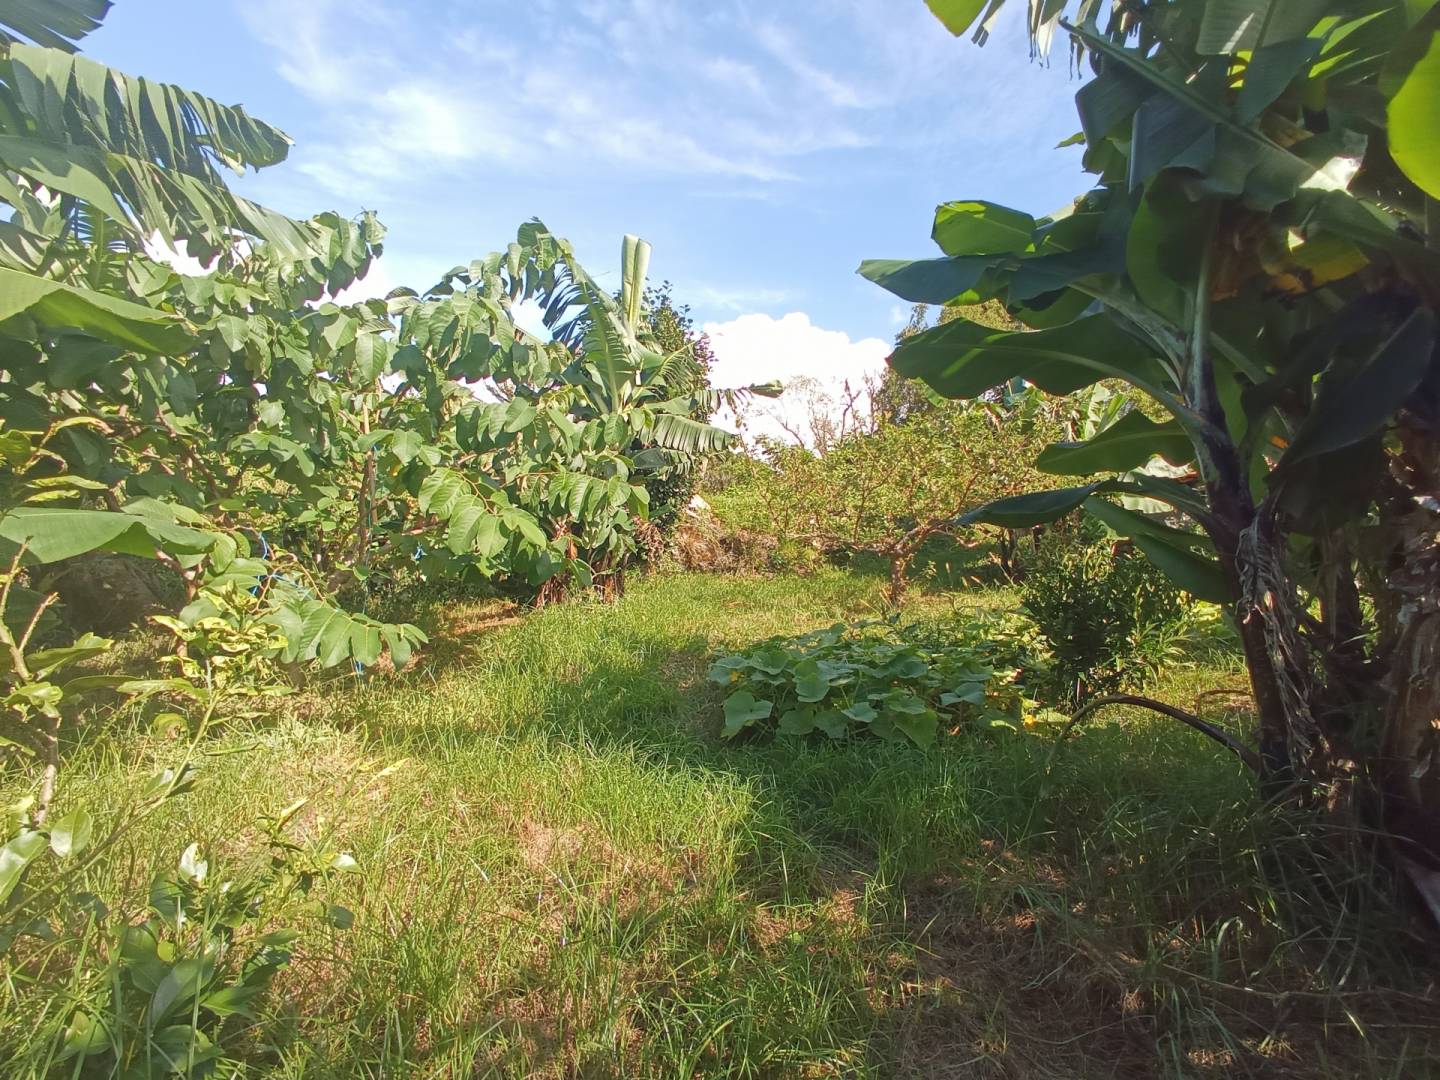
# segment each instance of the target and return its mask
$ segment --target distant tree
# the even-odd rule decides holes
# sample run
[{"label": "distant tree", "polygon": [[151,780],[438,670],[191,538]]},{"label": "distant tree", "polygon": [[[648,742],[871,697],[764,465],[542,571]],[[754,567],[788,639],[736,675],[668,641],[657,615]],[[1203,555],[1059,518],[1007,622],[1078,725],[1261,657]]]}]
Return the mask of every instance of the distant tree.
[{"label": "distant tree", "polygon": [[946,402],[896,422],[886,421],[872,403],[869,423],[844,435],[820,452],[807,446],[766,442],[768,468],[749,478],[757,497],[744,500],[754,518],[734,524],[808,544],[832,554],[869,553],[890,563],[889,603],[901,607],[908,589],[910,567],[923,546],[935,536],[975,537],[977,532],[959,525],[958,517],[973,506],[1026,490],[1039,477],[1030,465],[1034,449],[1063,432],[1050,410],[1006,409],[989,402],[962,405]]},{"label": "distant tree", "polygon": [[[652,346],[663,355],[683,357],[687,362],[678,365],[674,383],[678,395],[694,395],[696,403],[689,416],[696,421],[708,422],[714,413],[715,398],[703,392],[710,389],[710,376],[715,360],[712,342],[703,331],[697,331],[689,304],[676,303],[673,284],[667,280],[644,291],[643,317],[652,338]],[[647,475],[645,485],[650,497],[650,521],[662,537],[672,529],[696,492],[706,464],[705,459],[683,456]]]},{"label": "distant tree", "polygon": [[697,367],[699,376],[695,389],[707,385],[715,360],[712,342],[704,332],[696,330],[690,305],[675,303],[673,284],[667,280],[657,285],[647,287],[644,296],[646,318],[660,351],[670,354],[688,346]]}]

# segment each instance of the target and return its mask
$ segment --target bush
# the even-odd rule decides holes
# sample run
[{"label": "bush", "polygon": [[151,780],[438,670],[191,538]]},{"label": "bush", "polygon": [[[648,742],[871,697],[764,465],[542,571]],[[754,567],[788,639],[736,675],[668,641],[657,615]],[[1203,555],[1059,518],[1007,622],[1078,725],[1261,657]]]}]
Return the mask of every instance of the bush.
[{"label": "bush", "polygon": [[677,569],[690,572],[748,574],[767,572],[773,568],[778,542],[774,537],[733,526],[708,511],[692,511],[686,513],[670,539],[669,552]]},{"label": "bush", "polygon": [[858,733],[928,747],[934,743],[943,718],[952,727],[962,722],[1018,727],[1028,702],[1017,687],[1020,668],[1003,660],[1013,657],[1013,642],[1002,637],[994,649],[984,640],[961,640],[935,627],[905,626],[873,621],[849,625],[841,624],[794,638],[773,638],[745,652],[721,656],[710,667],[710,680],[731,688],[724,705],[724,738],[732,738],[748,728],[771,727],[785,734],[804,735],[820,731],[834,740]]},{"label": "bush", "polygon": [[1142,556],[1132,552],[1124,542],[1087,541],[1051,534],[1039,543],[1022,586],[1023,604],[1051,653],[1048,673],[1033,685],[1038,696],[1057,705],[1076,706],[1094,696],[1147,686],[1167,662],[1177,657],[1179,639],[1184,635],[1190,612],[1190,598]]},{"label": "bush", "polygon": [[[293,842],[283,831],[304,802],[259,822],[271,855],[265,864],[214,877],[198,843],[185,848],[174,871],[155,875],[143,902],[134,888],[102,898],[88,891],[72,892],[138,820],[191,785],[194,769],[167,770],[152,781],[143,800],[128,809],[108,831],[82,810],[44,826],[30,816],[32,800],[24,800],[4,810],[0,870],[0,971],[15,1015],[0,1034],[0,1054],[65,1063],[54,1075],[140,1077],[234,1075],[232,1056],[252,1035],[260,999],[277,973],[289,963],[300,931],[282,924],[302,915],[309,924],[345,929],[353,923],[351,911],[315,896],[314,885],[357,868],[353,857],[317,842]],[[61,972],[67,984],[62,1002],[35,973],[46,968]]]}]

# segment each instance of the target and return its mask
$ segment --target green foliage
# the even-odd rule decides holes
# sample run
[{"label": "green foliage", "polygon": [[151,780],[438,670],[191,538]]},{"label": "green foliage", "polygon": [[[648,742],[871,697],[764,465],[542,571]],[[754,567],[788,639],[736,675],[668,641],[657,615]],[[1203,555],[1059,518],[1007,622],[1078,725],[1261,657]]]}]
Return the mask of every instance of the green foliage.
[{"label": "green foliage", "polygon": [[[0,198],[13,212],[0,241],[0,345],[8,355],[0,388],[0,429],[5,432],[0,555],[46,565],[101,550],[162,559],[182,577],[188,601],[220,579],[257,591],[265,617],[285,634],[285,663],[371,666],[386,652],[398,668],[424,639],[415,628],[384,623],[340,605],[363,601],[369,579],[416,565],[428,579],[503,579],[535,592],[551,582],[617,581],[649,513],[648,479],[686,474],[693,456],[726,447],[732,437],[702,422],[723,395],[708,390],[692,341],[669,353],[641,318],[649,245],[626,238],[622,295],[612,299],[580,267],[569,244],[532,222],[506,250],[449,271],[427,293],[398,289],[388,300],[341,306],[330,298],[364,274],[382,248],[383,229],[372,214],[293,221],[236,197],[224,186],[220,169],[265,168],[284,159],[290,140],[279,130],[189,91],[123,75],[69,51],[106,9],[24,5],[0,12],[0,23],[40,44],[9,46],[0,137]],[[149,254],[156,239],[212,262],[203,276],[182,275]],[[542,307],[554,341],[517,331],[509,312],[524,300]],[[659,325],[669,337],[689,335],[685,314],[669,306]]]},{"label": "green foliage", "polygon": [[[1062,432],[1056,414],[1034,398],[907,410],[898,423],[875,413],[869,425],[848,433],[820,454],[801,446],[774,444],[766,447],[767,462],[751,466],[744,480],[732,486],[717,504],[731,524],[835,557],[866,553],[888,559],[893,573],[892,603],[903,602],[909,565],[926,542],[941,535],[971,540],[960,517],[966,509],[1011,491],[1022,490],[1037,478],[1029,462],[1035,449]],[[883,409],[885,398],[872,402],[872,409]]]},{"label": "green foliage", "polygon": [[[68,1001],[58,1015],[51,1009],[46,1032],[53,1062],[74,1062],[77,1072],[151,1076],[212,1076],[246,1035],[238,1019],[255,1021],[257,1001],[277,972],[289,962],[301,931],[276,924],[303,912],[313,921],[344,930],[354,921],[350,911],[311,895],[328,877],[357,870],[354,857],[321,844],[293,842],[283,832],[304,801],[259,824],[269,849],[268,865],[221,878],[211,876],[209,860],[193,842],[172,870],[157,875],[149,887],[144,916],[134,918],[135,898],[125,895],[102,898],[88,891],[72,891],[81,875],[160,804],[187,789],[190,782],[171,773],[156,777],[145,795],[100,839],[92,815],[78,810],[45,827],[31,818],[29,799],[9,809],[8,842],[0,850],[0,970],[25,961],[27,943],[40,943],[55,963],[70,963]],[[22,877],[41,872],[36,888],[16,893]],[[32,988],[20,990],[22,1008]]]},{"label": "green foliage", "polygon": [[710,667],[709,680],[730,689],[724,703],[723,737],[732,738],[763,723],[784,735],[808,735],[818,732],[837,740],[862,733],[892,742],[907,740],[924,749],[933,746],[942,725],[1019,726],[1026,701],[1016,684],[1019,668],[998,663],[995,644],[960,639],[886,621],[839,624],[794,638],[773,638],[742,652],[719,656]]},{"label": "green foliage", "polygon": [[[707,335],[696,330],[689,306],[675,302],[672,283],[666,281],[657,286],[647,286],[644,293],[643,318],[660,354],[684,360],[672,382],[674,393],[696,395],[696,405],[688,415],[694,421],[708,422],[713,412],[714,401],[710,393],[709,374],[714,362],[713,350]],[[648,471],[645,482],[649,496],[650,520],[665,538],[673,531],[699,487],[702,474],[711,458],[691,455],[657,455],[657,466]]]},{"label": "green foliage", "polygon": [[1433,11],[1417,30],[1423,49],[1389,100],[1387,119],[1392,151],[1396,163],[1414,183],[1433,199],[1440,199],[1440,152],[1435,143],[1435,132],[1440,129],[1440,71],[1440,18]]},{"label": "green foliage", "polygon": [[[1400,747],[1423,764],[1393,772],[1384,804],[1410,806],[1398,828],[1432,854],[1440,786],[1417,777],[1434,775],[1430,709],[1393,690],[1433,665],[1421,643],[1434,632],[1397,613],[1440,586],[1431,549],[1438,526],[1433,486],[1440,258],[1435,253],[1435,14],[1427,3],[1273,3],[1267,0],[1155,0],[1119,5],[1029,0],[1031,45],[1044,52],[1058,28],[1096,73],[1075,95],[1093,189],[1046,218],[974,200],[945,203],[935,214],[938,259],[867,261],[860,273],[913,303],[999,302],[1028,330],[1011,332],[963,319],[910,335],[895,350],[894,368],[953,398],[981,398],[1018,379],[1060,396],[1109,379],[1126,383],[1145,407],[1044,452],[1042,469],[1095,481],[1039,497],[1000,500],[969,517],[1011,527],[1058,518],[1083,504],[1185,590],[1233,607],[1258,699],[1265,776],[1326,783],[1349,768],[1337,746]],[[982,5],[930,4],[956,34],[974,25]],[[986,5],[980,41],[1004,1]]]},{"label": "green foliage", "polygon": [[1027,563],[1022,589],[1023,605],[1050,649],[1051,665],[1043,686],[1034,686],[1036,694],[1061,706],[1080,706],[1092,697],[1129,689],[1144,689],[1152,684],[1166,665],[1178,661],[1177,646],[1185,628],[1189,606],[1185,594],[1143,557],[1108,542],[1096,542],[1052,534],[1038,544],[1036,555]]}]

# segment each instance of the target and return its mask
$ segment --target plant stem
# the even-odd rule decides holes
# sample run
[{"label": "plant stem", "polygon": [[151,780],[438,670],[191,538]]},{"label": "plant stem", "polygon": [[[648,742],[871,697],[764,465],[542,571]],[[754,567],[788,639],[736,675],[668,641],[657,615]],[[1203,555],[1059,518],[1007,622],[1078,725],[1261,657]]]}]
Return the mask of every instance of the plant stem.
[{"label": "plant stem", "polygon": [[1061,735],[1064,740],[1080,721],[1101,708],[1112,705],[1127,705],[1147,709],[1180,721],[1224,746],[1232,752],[1248,767],[1257,773],[1261,771],[1261,760],[1256,752],[1216,726],[1191,713],[1160,701],[1136,695],[1120,694],[1104,696],[1094,699],[1073,714]]}]

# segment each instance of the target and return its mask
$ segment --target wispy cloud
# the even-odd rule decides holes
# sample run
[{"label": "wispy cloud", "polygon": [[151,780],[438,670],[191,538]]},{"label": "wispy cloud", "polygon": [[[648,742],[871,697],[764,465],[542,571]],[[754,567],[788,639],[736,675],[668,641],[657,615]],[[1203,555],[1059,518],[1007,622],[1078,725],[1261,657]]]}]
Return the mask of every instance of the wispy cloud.
[{"label": "wispy cloud", "polygon": [[1021,4],[1011,6],[987,49],[956,42],[917,0],[711,0],[702,6],[677,0],[419,0],[231,0],[265,48],[271,68],[294,89],[303,129],[282,184],[300,183],[271,202],[312,206],[318,194],[378,210],[393,230],[390,251],[424,253],[446,266],[514,220],[539,212],[588,251],[610,251],[611,234],[639,229],[659,245],[685,297],[707,319],[804,307],[826,323],[888,337],[905,314],[850,276],[862,256],[923,254],[929,209],[944,198],[984,197],[1048,210],[1071,190],[1039,176],[1067,163],[1049,149],[1069,131],[1066,74],[1026,62]]},{"label": "wispy cloud", "polygon": [[297,10],[288,0],[263,0],[245,9],[252,29],[274,52],[277,73],[329,113],[335,138],[298,155],[307,176],[344,194],[369,194],[401,179],[475,164],[512,169],[645,170],[648,174],[738,179],[766,184],[795,181],[804,157],[874,145],[876,134],[854,126],[851,115],[889,99],[839,65],[832,70],[807,56],[804,37],[769,15],[757,23],[747,0],[730,0],[704,16],[658,0],[590,0],[574,5],[539,0],[480,29],[454,12],[452,27],[438,11],[421,36],[395,0],[309,0]]},{"label": "wispy cloud", "polygon": [[795,290],[774,288],[741,287],[725,288],[702,284],[697,286],[692,284],[686,288],[686,298],[699,307],[725,312],[754,312],[758,309],[773,308],[793,302],[796,298]]},{"label": "wispy cloud", "polygon": [[797,78],[803,89],[817,94],[828,105],[845,108],[855,108],[865,104],[865,99],[852,83],[809,61],[803,54],[801,45],[796,37],[773,22],[765,22],[757,28],[756,39],[760,46],[783,67]]}]

